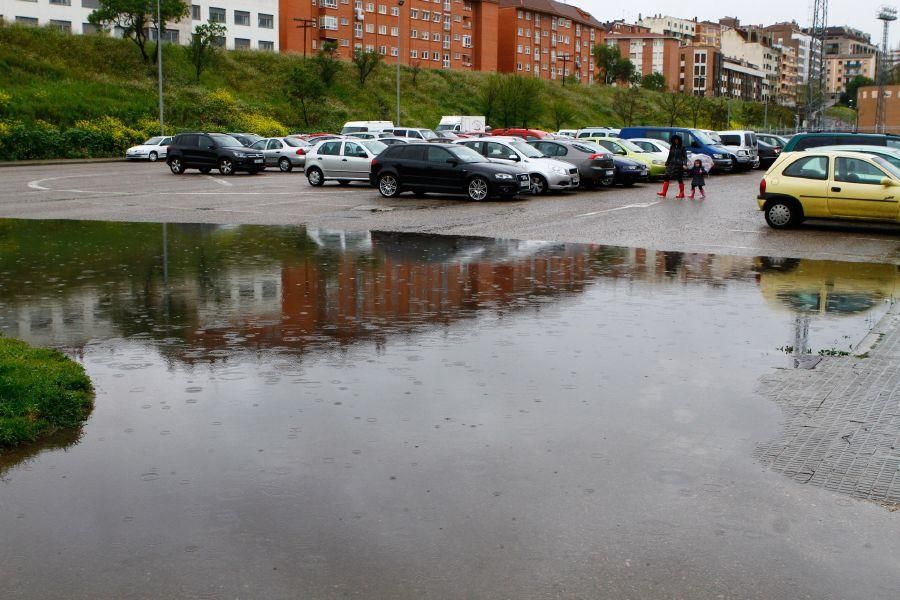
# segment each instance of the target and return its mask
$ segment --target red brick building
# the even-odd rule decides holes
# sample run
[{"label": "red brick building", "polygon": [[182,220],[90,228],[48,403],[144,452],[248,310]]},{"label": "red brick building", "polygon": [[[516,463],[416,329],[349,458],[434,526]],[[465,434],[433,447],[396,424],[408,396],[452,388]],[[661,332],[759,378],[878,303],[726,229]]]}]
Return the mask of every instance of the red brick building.
[{"label": "red brick building", "polygon": [[635,66],[637,71],[642,75],[647,75],[653,73],[663,74],[668,88],[675,91],[679,90],[680,64],[680,58],[679,53],[680,41],[676,38],[653,33],[612,31],[604,34],[604,42],[608,44],[617,44],[623,57],[628,58]]},{"label": "red brick building", "polygon": [[560,79],[564,76],[571,77],[588,84],[594,80],[595,68],[591,49],[599,38],[603,25],[589,14],[579,8],[551,0],[500,0],[500,29],[497,66],[501,72],[541,77],[547,79]]},{"label": "red brick building", "polygon": [[496,0],[406,0],[401,7],[396,0],[281,0],[279,8],[280,48],[282,52],[313,54],[327,42],[337,43],[339,58],[350,59],[357,48],[381,53],[387,63],[395,64],[399,57],[401,64],[432,68],[497,71],[498,6]]}]

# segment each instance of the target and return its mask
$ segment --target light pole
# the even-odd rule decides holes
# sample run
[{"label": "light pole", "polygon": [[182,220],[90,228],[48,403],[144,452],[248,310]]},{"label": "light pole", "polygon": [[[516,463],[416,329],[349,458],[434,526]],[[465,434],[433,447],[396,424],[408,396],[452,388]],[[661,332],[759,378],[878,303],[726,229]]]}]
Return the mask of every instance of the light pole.
[{"label": "light pole", "polygon": [[165,137],[164,118],[163,81],[162,51],[161,46],[162,41],[161,36],[161,30],[162,26],[161,17],[161,0],[157,0],[157,51],[158,73],[159,116],[160,126],[160,134]]},{"label": "light pole", "polygon": [[397,16],[398,30],[398,52],[396,64],[396,125],[401,126],[401,118],[400,114],[401,110],[400,105],[401,96],[400,81],[400,77],[401,71],[400,66],[402,54],[401,8],[404,4],[405,0],[398,0],[398,12]]}]

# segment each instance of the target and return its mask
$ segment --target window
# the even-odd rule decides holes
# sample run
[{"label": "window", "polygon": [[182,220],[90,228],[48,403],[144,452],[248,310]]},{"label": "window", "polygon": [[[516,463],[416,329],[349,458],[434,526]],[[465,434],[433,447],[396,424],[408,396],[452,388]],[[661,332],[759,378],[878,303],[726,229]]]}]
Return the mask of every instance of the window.
[{"label": "window", "polygon": [[411,9],[410,12],[410,19],[418,19],[418,10],[416,9]]},{"label": "window", "polygon": [[828,158],[824,156],[810,156],[801,158],[786,168],[783,172],[783,176],[819,180],[826,180],[828,172]]},{"label": "window", "polygon": [[274,23],[274,19],[272,14],[268,14],[258,13],[258,25],[260,28],[273,29]]},{"label": "window", "polygon": [[380,45],[378,50],[379,54],[384,55],[386,55],[387,51],[386,46],[384,45]]},{"label": "window", "polygon": [[354,23],[354,37],[359,39],[363,37],[363,24],[358,21]]},{"label": "window", "polygon": [[378,8],[378,13],[384,15],[388,14],[387,13],[387,9],[386,5],[379,5]]},{"label": "window", "polygon": [[95,34],[100,32],[102,30],[98,27],[90,23],[82,23],[82,33],[85,35]]},{"label": "window", "polygon": [[[198,5],[191,5],[191,16],[192,20],[201,20],[201,7]],[[87,0],[82,0],[82,6],[86,6],[85,2],[89,1]],[[89,0],[95,2],[97,0]],[[90,8],[95,8],[94,6]]]},{"label": "window", "polygon": [[449,151],[439,147],[428,147],[426,151],[426,161],[433,163],[444,164],[453,158]]},{"label": "window", "polygon": [[410,38],[412,39],[416,39],[418,38],[418,34],[417,30],[413,29],[410,32]]},{"label": "window", "polygon": [[381,35],[386,35],[387,33],[387,26],[385,25],[379,25],[378,28],[378,34]]},{"label": "window", "polygon": [[234,10],[234,24],[244,26],[250,26],[250,13],[246,11],[240,11]]},{"label": "window", "polygon": [[209,16],[208,21],[216,23],[226,23],[226,10],[222,8],[210,7],[209,10]]},{"label": "window", "polygon": [[413,49],[411,50],[410,51],[410,57],[413,58],[418,58],[418,54],[417,50]]},{"label": "window", "polygon": [[274,41],[262,41],[262,40],[258,42],[258,46],[259,50],[264,51],[274,51]]},{"label": "window", "polygon": [[94,9],[99,8],[99,0],[81,0],[81,6],[84,8],[92,8]]},{"label": "window", "polygon": [[32,26],[38,26],[38,18],[27,17],[17,16],[15,18],[15,22],[19,24],[27,25]]},{"label": "window", "polygon": [[283,143],[276,139],[272,139],[268,141],[266,149],[271,150],[278,150],[283,148]]},{"label": "window", "polygon": [[241,38],[235,38],[234,43],[234,48],[238,50],[249,50],[251,47],[251,43],[249,39]]},{"label": "window", "polygon": [[70,6],[71,4],[71,0],[49,0],[49,4],[53,5],[57,5]]},{"label": "window", "polygon": [[471,48],[472,46],[472,40],[471,36],[464,35],[463,37],[462,35],[462,44],[464,48]]},{"label": "window", "polygon": [[341,141],[330,141],[322,144],[319,148],[317,153],[321,155],[334,156],[338,156],[340,153],[341,145]]},{"label": "window", "polygon": [[390,35],[394,37],[397,37],[398,35],[398,28],[396,27],[391,27],[390,31]]},{"label": "window", "polygon": [[834,180],[837,181],[851,183],[858,183],[872,185],[880,185],[881,180],[888,176],[876,167],[865,161],[860,159],[839,157],[835,159],[835,171]]},{"label": "window", "polygon": [[349,19],[345,18],[341,18],[340,21],[340,25],[343,26],[349,26]]},{"label": "window", "polygon": [[360,158],[369,158],[364,148],[359,144],[352,142],[346,142],[343,153],[344,156]]},{"label": "window", "polygon": [[320,28],[327,30],[337,30],[338,26],[338,21],[337,17],[333,16],[320,16]]},{"label": "window", "polygon": [[374,33],[375,29],[375,25],[372,23],[366,23],[365,28],[366,33]]},{"label": "window", "polygon": [[440,34],[435,32],[435,33],[432,34],[432,41],[438,42],[441,41],[441,36]]},{"label": "window", "polygon": [[71,21],[55,20],[49,20],[49,27],[53,28],[66,33],[71,33]]},{"label": "window", "polygon": [[397,6],[391,8],[391,16],[399,16],[399,7],[395,7]]},{"label": "window", "polygon": [[337,0],[319,0],[319,3],[321,7],[326,8],[337,8]]}]

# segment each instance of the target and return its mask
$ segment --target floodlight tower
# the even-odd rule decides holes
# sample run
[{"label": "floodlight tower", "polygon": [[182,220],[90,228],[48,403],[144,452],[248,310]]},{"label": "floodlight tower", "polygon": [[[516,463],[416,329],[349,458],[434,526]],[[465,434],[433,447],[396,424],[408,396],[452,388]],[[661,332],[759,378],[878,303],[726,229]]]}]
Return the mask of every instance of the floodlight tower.
[{"label": "floodlight tower", "polygon": [[825,49],[828,7],[828,0],[812,0],[812,12],[809,33],[811,37],[810,66],[807,87],[807,104],[806,109],[807,127],[813,128],[821,113],[824,109],[825,71]]},{"label": "floodlight tower", "polygon": [[879,10],[877,18],[883,22],[883,34],[881,59],[878,71],[878,84],[879,86],[876,107],[875,132],[886,133],[885,120],[885,112],[886,108],[885,95],[885,88],[891,76],[892,71],[891,56],[889,45],[889,31],[890,23],[897,20],[897,10],[895,7],[884,5]]}]

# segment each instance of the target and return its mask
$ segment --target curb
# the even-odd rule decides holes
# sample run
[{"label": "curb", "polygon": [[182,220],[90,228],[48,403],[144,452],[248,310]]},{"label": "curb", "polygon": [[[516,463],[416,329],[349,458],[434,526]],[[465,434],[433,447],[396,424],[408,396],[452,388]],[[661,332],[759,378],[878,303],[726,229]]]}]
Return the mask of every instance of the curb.
[{"label": "curb", "polygon": [[0,168],[12,167],[35,166],[53,166],[75,164],[110,163],[117,162],[126,162],[125,158],[97,158],[95,159],[59,159],[37,160],[15,161],[4,161],[0,162]]},{"label": "curb", "polygon": [[857,358],[865,358],[869,356],[871,352],[883,338],[884,336],[895,328],[900,326],[900,302],[894,302],[887,312],[860,342],[851,354]]}]

